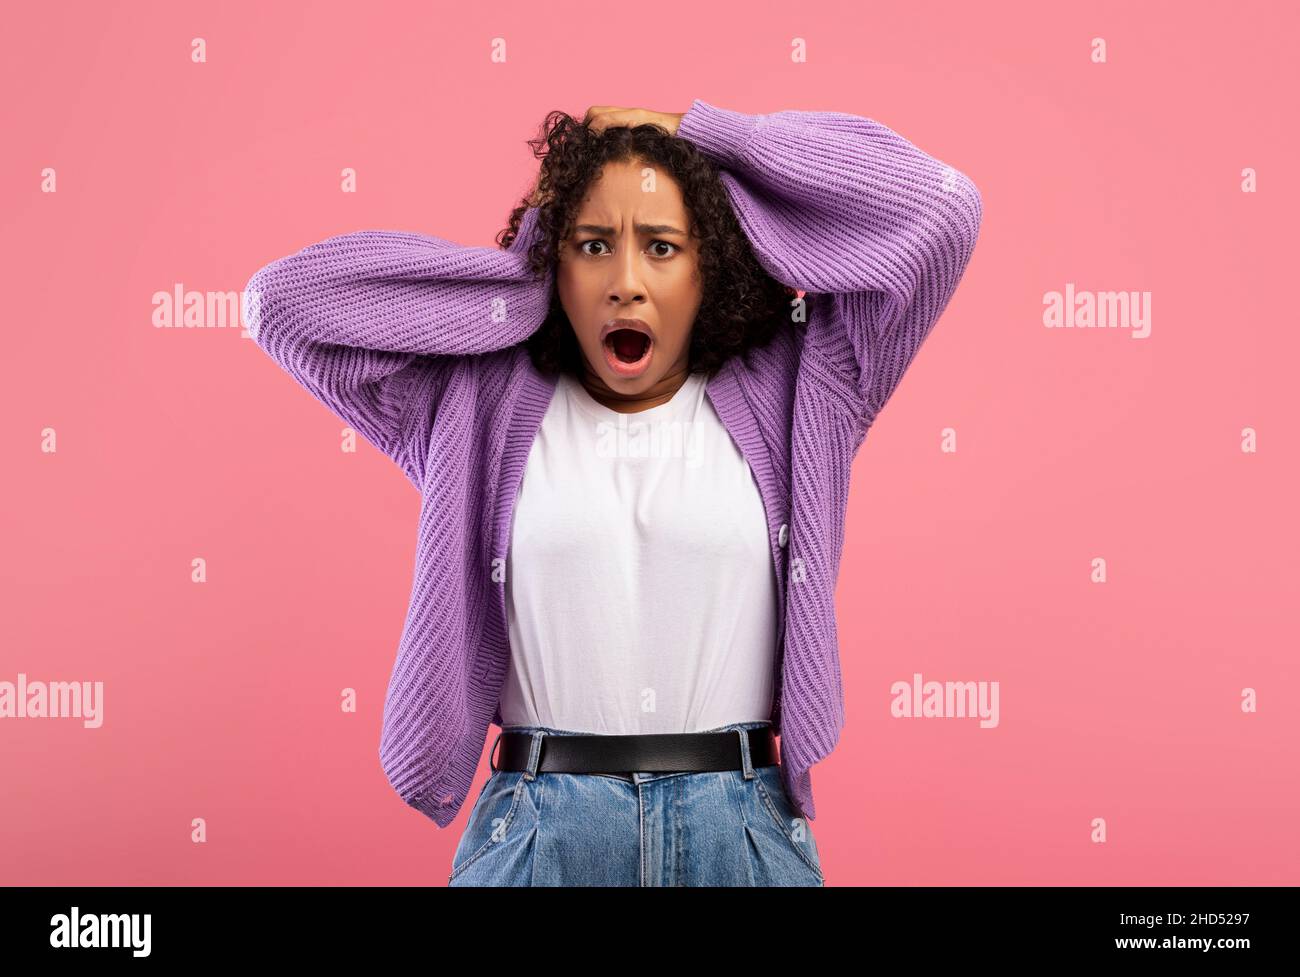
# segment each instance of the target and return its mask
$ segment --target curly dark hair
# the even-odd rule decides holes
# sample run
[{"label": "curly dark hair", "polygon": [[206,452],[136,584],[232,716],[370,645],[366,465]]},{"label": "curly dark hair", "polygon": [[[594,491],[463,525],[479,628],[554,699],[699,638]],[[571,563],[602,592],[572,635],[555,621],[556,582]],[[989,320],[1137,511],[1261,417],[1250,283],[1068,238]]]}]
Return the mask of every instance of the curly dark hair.
[{"label": "curly dark hair", "polygon": [[[712,373],[731,357],[768,344],[789,312],[798,291],[776,281],[762,269],[740,224],[713,162],[688,141],[671,135],[659,125],[610,126],[598,132],[563,111],[549,112],[537,137],[527,143],[542,162],[535,193],[539,203],[537,236],[527,254],[528,265],[539,278],[555,266],[560,245],[570,234],[588,187],[607,162],[638,162],[667,171],[679,184],[692,225],[689,233],[699,241],[699,268],[703,284],[701,302],[691,333],[688,353],[689,371]],[[582,363],[579,345],[552,283],[550,310],[544,322],[524,343],[540,372],[581,374]],[[528,197],[510,213],[509,225],[495,239],[502,248],[508,248],[518,235],[520,223],[533,201]]]}]

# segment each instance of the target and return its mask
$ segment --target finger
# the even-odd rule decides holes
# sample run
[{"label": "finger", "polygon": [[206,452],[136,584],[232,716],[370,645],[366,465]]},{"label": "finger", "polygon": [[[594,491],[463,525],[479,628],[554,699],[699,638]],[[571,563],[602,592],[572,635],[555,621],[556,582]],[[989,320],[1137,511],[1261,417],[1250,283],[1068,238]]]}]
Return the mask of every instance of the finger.
[{"label": "finger", "polygon": [[638,110],[608,107],[607,111],[600,113],[593,119],[592,125],[598,133],[611,126],[626,125],[630,126],[636,123],[638,116]]}]

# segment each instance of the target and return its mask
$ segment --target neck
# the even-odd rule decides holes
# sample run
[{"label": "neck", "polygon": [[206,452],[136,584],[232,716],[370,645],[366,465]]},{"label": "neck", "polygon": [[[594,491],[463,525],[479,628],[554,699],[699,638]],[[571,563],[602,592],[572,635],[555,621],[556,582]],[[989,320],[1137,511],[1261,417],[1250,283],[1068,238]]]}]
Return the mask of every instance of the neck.
[{"label": "neck", "polygon": [[584,366],[580,381],[592,398],[605,407],[621,413],[636,413],[668,402],[689,377],[689,369],[684,365],[666,375],[645,391],[634,394],[622,394],[610,388],[599,376]]}]

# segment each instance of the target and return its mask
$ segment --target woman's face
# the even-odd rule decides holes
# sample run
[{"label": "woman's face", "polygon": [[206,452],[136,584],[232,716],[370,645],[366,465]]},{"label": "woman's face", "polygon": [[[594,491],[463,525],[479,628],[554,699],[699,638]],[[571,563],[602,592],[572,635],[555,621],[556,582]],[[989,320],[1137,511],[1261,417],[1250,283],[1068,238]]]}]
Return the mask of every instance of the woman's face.
[{"label": "woman's face", "polygon": [[[609,401],[642,401],[673,391],[685,380],[691,331],[702,296],[697,243],[689,237],[688,214],[678,184],[668,175],[640,162],[608,163],[591,185],[577,214],[573,232],[560,248],[556,273],[558,295],[575,333],[586,367],[586,385],[603,393]],[[618,326],[618,319],[640,320],[641,335]]]}]

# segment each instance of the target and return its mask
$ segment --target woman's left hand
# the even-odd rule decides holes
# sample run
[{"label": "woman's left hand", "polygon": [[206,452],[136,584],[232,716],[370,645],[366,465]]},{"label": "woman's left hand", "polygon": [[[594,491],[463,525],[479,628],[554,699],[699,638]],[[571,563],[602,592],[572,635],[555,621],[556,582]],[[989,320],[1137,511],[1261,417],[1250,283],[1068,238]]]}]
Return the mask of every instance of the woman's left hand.
[{"label": "woman's left hand", "polygon": [[583,122],[598,133],[608,126],[634,126],[647,123],[659,125],[675,136],[681,119],[685,113],[663,113],[645,109],[608,106],[591,106],[585,114]]}]

